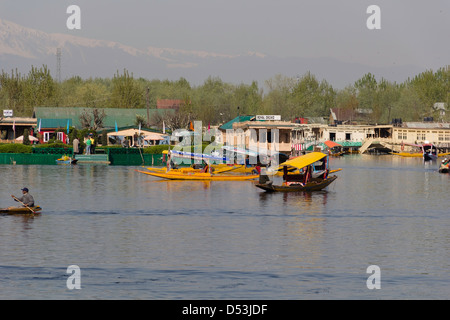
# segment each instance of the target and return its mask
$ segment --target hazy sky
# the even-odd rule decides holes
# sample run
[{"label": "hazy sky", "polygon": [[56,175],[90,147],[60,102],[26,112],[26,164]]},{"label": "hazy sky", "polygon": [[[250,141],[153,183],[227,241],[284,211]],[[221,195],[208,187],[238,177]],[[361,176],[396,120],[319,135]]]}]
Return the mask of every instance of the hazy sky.
[{"label": "hazy sky", "polygon": [[[236,54],[254,51],[281,57],[295,56],[300,57],[332,57],[343,61],[358,62],[374,66],[384,66],[412,64],[424,68],[436,69],[450,63],[450,0],[314,0],[308,1],[290,0],[108,0],[0,0],[0,19],[9,20],[28,27],[52,33],[65,33],[97,39],[110,40],[140,48],[147,46],[209,51],[228,54]],[[81,30],[67,30],[66,21],[69,16],[66,12],[67,7],[74,4],[81,8]],[[366,11],[369,5],[378,5],[381,9],[381,30],[369,30],[365,24],[370,15]]]}]

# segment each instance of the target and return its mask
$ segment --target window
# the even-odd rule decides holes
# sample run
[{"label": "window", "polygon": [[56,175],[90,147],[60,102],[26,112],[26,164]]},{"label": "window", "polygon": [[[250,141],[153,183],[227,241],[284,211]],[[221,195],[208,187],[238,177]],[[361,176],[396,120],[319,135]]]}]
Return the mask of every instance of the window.
[{"label": "window", "polygon": [[351,133],[345,133],[345,140],[351,140]]},{"label": "window", "polygon": [[329,135],[329,140],[334,141],[336,140],[336,133],[334,132],[330,132]]},{"label": "window", "polygon": [[407,140],[407,131],[401,130],[399,130],[398,133],[398,140]]},{"label": "window", "polygon": [[425,141],[426,139],[426,133],[425,131],[419,132],[421,131],[417,132],[417,140],[420,141]]},{"label": "window", "polygon": [[48,132],[44,132],[43,137],[43,142],[48,142],[50,138],[50,133]]}]

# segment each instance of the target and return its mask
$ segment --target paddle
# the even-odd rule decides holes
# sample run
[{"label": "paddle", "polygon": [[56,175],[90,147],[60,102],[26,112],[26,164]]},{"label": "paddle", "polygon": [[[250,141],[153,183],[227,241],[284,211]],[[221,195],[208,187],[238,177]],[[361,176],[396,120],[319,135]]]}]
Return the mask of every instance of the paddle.
[{"label": "paddle", "polygon": [[26,207],[27,207],[34,215],[35,211],[27,205],[25,204],[13,195],[12,196],[15,200],[19,202]]}]

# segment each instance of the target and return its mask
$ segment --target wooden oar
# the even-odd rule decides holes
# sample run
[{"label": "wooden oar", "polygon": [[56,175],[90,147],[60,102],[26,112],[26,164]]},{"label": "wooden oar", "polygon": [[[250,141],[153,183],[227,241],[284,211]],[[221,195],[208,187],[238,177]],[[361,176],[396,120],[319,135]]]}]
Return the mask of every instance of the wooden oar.
[{"label": "wooden oar", "polygon": [[35,214],[35,211],[27,205],[25,204],[13,195],[12,196],[15,200],[19,202],[26,207],[34,214]]}]

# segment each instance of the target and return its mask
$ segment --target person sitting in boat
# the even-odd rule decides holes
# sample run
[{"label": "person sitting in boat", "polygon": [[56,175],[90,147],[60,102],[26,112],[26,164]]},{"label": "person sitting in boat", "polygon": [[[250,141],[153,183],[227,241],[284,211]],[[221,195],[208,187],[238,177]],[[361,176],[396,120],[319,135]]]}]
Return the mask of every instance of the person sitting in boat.
[{"label": "person sitting in boat", "polygon": [[178,165],[172,160],[174,159],[170,159],[170,168],[175,169],[179,168],[178,167]]},{"label": "person sitting in boat", "polygon": [[252,171],[253,174],[261,174],[261,168],[259,164],[257,165],[256,165]]},{"label": "person sitting in boat", "polygon": [[209,167],[208,163],[203,160],[203,165],[204,165],[201,171],[203,173],[208,173],[209,171]]},{"label": "person sitting in boat", "polygon": [[13,195],[10,196],[14,199],[14,200],[22,203],[24,207],[34,207],[34,199],[32,195],[28,193],[29,191],[29,189],[25,187],[26,188],[21,189],[23,196],[19,198],[18,198]]}]

